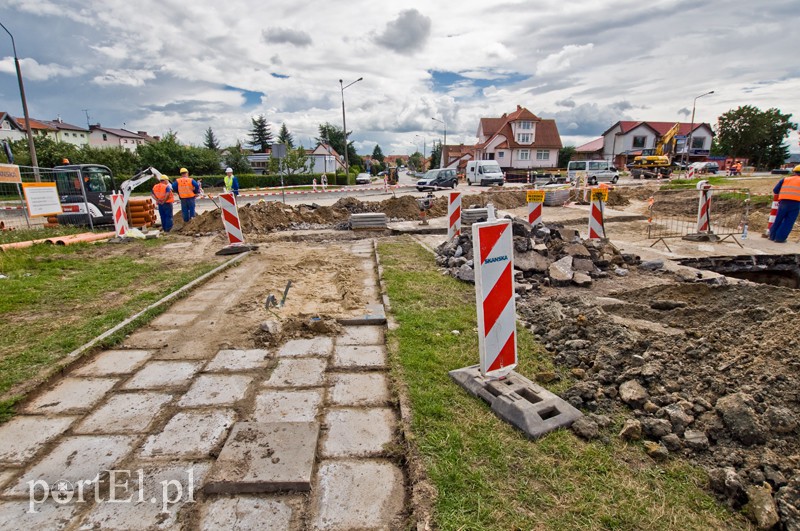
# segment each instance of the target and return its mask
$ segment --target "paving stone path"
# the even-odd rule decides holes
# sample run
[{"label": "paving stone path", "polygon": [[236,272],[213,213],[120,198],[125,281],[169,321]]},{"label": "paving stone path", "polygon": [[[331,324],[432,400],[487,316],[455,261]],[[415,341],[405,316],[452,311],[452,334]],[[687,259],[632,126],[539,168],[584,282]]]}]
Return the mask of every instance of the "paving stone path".
[{"label": "paving stone path", "polygon": [[[393,460],[391,448],[398,437],[397,411],[391,399],[383,326],[347,326],[342,336],[291,340],[273,350],[251,349],[194,339],[215,330],[224,338],[227,323],[221,318],[209,322],[208,314],[222,315],[252,288],[255,277],[269,273],[268,263],[233,269],[180,302],[147,327],[131,335],[120,349],[105,351],[42,390],[17,417],[0,427],[0,529],[393,529],[402,527],[406,506],[404,470]],[[379,303],[371,241],[360,241],[349,248],[363,262],[365,294],[371,303]]]}]

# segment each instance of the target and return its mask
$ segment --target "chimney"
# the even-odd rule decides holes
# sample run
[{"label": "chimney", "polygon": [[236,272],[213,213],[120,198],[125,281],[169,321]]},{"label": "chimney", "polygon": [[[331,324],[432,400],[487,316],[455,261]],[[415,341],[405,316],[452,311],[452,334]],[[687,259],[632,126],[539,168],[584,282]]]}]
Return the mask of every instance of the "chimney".
[{"label": "chimney", "polygon": [[60,115],[61,114],[57,115],[57,117],[56,122],[59,123],[63,123],[63,121]]},{"label": "chimney", "polygon": [[138,134],[141,136],[148,136],[146,131],[137,131],[137,135]]},{"label": "chimney", "polygon": [[518,103],[517,108],[518,111],[522,110],[522,108]]}]

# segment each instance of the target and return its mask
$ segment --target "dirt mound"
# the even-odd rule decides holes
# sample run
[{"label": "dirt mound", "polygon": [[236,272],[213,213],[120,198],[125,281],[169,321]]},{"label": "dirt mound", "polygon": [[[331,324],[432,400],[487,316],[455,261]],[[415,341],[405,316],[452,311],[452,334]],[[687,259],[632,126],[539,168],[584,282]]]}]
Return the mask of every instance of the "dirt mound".
[{"label": "dirt mound", "polygon": [[[288,205],[275,201],[261,201],[246,204],[238,208],[241,223],[245,233],[256,234],[262,234],[271,232],[275,230],[283,230],[292,228],[302,224],[318,226],[330,226],[348,220],[350,213],[347,209],[332,207],[323,207],[315,205],[300,205],[296,206]],[[206,211],[186,224],[176,225],[176,231],[187,233],[199,233],[224,231],[219,210]]]},{"label": "dirt mound", "polygon": [[257,347],[264,347],[271,348],[281,344],[291,339],[306,338],[312,338],[322,335],[336,336],[342,334],[343,328],[334,318],[326,316],[307,317],[303,316],[294,316],[281,320],[273,320],[263,323],[261,327],[252,334],[253,343]]}]

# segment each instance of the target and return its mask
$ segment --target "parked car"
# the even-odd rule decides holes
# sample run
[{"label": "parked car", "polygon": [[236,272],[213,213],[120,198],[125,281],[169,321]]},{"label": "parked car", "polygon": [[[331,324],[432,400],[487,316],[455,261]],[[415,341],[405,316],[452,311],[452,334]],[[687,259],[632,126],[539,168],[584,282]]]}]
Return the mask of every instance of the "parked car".
[{"label": "parked car", "polygon": [[599,182],[610,182],[614,185],[619,179],[619,172],[617,168],[612,165],[612,163],[606,160],[591,160],[587,161],[569,161],[567,169],[567,182],[574,182],[580,173],[586,173],[588,185],[595,185]]},{"label": "parked car", "polygon": [[418,181],[416,186],[418,191],[433,190],[441,188],[449,188],[454,189],[458,183],[458,178],[455,169],[432,169],[425,173],[422,178]]},{"label": "parked car", "polygon": [[682,162],[678,160],[674,160],[672,163],[672,166],[679,170],[686,170],[689,168],[689,164],[685,162]]},{"label": "parked car", "polygon": [[695,162],[690,165],[690,167],[694,168],[697,173],[706,174],[712,174],[716,175],[719,170],[719,165],[715,162]]},{"label": "parked car", "polygon": [[356,177],[355,181],[357,185],[358,184],[370,184],[372,178],[370,174],[368,173],[359,173]]}]

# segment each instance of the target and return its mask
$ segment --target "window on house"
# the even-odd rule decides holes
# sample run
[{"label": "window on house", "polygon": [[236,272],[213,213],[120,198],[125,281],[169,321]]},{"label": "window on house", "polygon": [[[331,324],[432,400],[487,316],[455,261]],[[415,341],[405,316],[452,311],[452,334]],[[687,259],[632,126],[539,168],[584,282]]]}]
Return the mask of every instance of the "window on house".
[{"label": "window on house", "polygon": [[82,138],[84,138],[85,137],[83,133],[81,133],[80,136]]},{"label": "window on house", "polygon": [[520,143],[530,143],[531,141],[531,134],[529,133],[521,133],[517,135],[517,142]]},{"label": "window on house", "polygon": [[105,134],[102,134],[102,137],[103,141],[107,141],[108,140],[107,138],[107,134],[103,133]]},{"label": "window on house", "polygon": [[645,136],[634,136],[633,138],[632,147],[635,148],[645,148],[646,145],[646,141],[647,137]]},{"label": "window on house", "polygon": [[503,159],[504,157],[504,152],[498,152],[497,154],[497,158],[499,159]]},{"label": "window on house", "polygon": [[518,159],[521,160],[530,160],[530,150],[525,149],[523,150],[519,150],[519,154]]},{"label": "window on house", "polygon": [[520,124],[520,129],[524,129],[527,130],[532,129],[532,122],[530,121],[521,121]]},{"label": "window on house", "polygon": [[539,160],[549,160],[550,156],[550,151],[548,150],[543,150],[541,149],[536,151],[536,159]]},{"label": "window on house", "polygon": [[127,139],[123,139],[123,143],[127,143],[126,144],[128,143]]},{"label": "window on house", "polygon": [[73,137],[77,137],[79,135],[77,133],[73,133]]},{"label": "window on house", "polygon": [[691,148],[694,149],[704,149],[705,139],[704,137],[692,137]]}]

